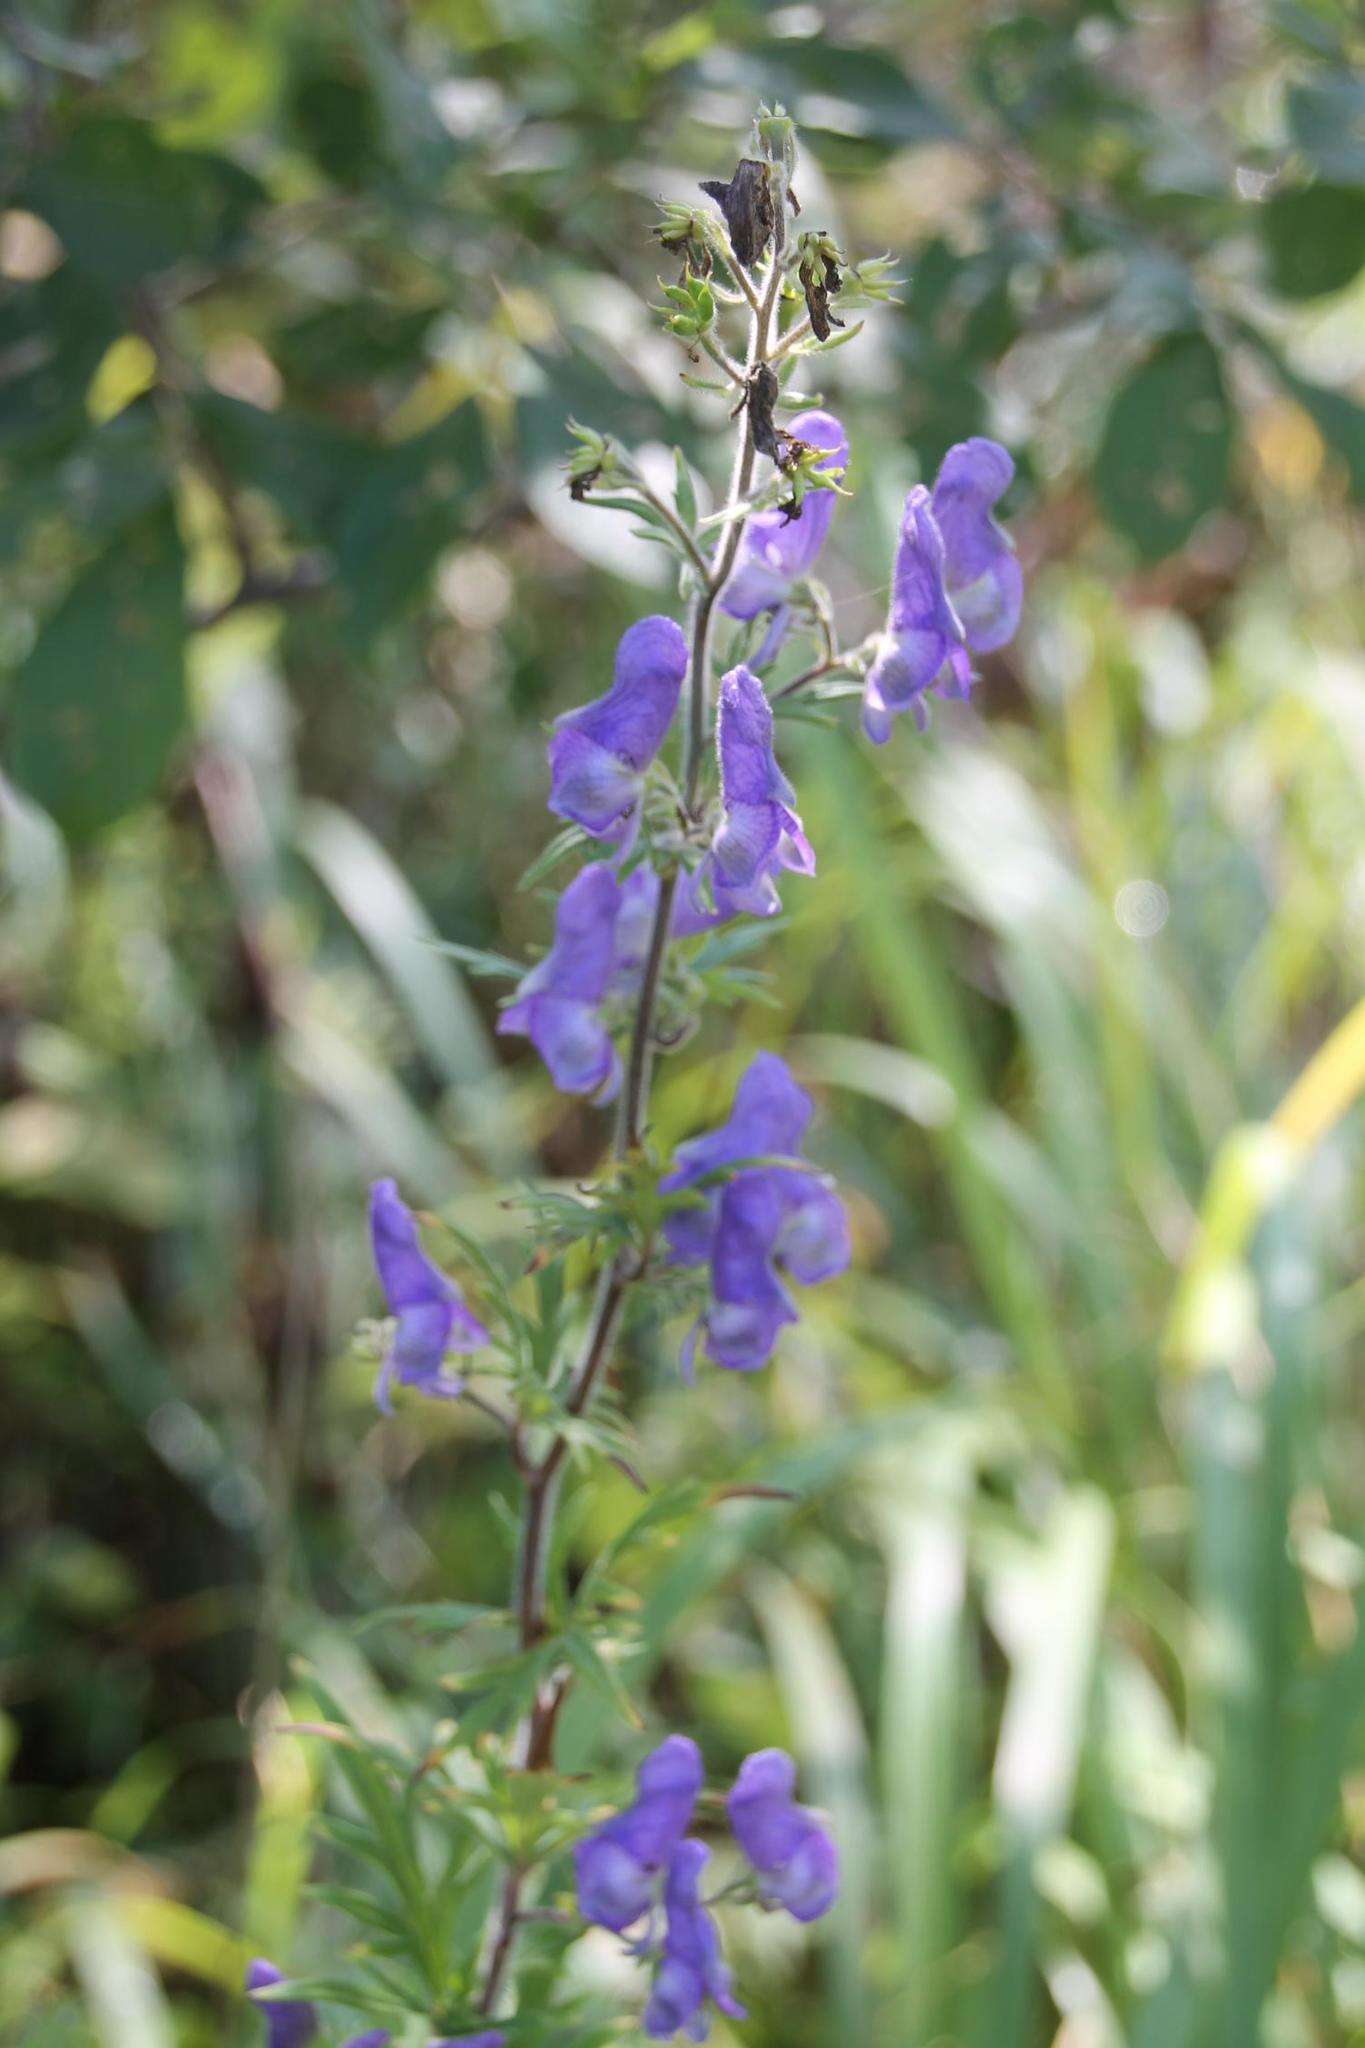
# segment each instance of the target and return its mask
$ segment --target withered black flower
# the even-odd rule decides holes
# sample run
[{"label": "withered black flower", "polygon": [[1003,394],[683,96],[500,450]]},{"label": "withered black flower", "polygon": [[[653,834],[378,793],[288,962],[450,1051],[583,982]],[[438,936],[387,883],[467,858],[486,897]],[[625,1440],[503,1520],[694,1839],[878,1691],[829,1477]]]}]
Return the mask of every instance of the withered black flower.
[{"label": "withered black flower", "polygon": [[780,392],[780,384],[776,373],[768,364],[759,364],[753,372],[747,390],[747,406],[752,437],[756,449],[781,467],[785,466],[784,436],[780,435],[773,415]]},{"label": "withered black flower", "polygon": [[739,262],[747,269],[752,269],[763,255],[774,233],[775,218],[767,164],[753,159],[742,159],[728,184],[718,180],[701,180],[701,189],[717,202],[724,217],[732,246]]}]

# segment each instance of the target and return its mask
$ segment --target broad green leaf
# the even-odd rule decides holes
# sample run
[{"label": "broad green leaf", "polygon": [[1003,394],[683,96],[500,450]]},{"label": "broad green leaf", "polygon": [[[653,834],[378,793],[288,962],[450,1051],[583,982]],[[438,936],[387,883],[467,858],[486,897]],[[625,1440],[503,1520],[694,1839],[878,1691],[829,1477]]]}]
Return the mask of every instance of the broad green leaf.
[{"label": "broad green leaf", "polygon": [[366,638],[398,618],[420,594],[441,551],[457,539],[491,477],[491,463],[487,437],[477,405],[469,399],[436,426],[376,458],[347,504],[335,538],[338,572],[351,600],[351,623]]},{"label": "broad green leaf", "polygon": [[1267,254],[1269,282],[1274,292],[1293,300],[1311,299],[1346,288],[1365,266],[1365,190],[1321,182],[1300,190],[1276,193],[1262,205],[1257,218]]},{"label": "broad green leaf", "polygon": [[1232,420],[1217,352],[1201,332],[1183,332],[1164,339],[1123,385],[1111,404],[1095,465],[1095,489],[1107,517],[1148,560],[1156,560],[1181,547],[1201,519],[1224,503],[1232,443]]},{"label": "broad green leaf", "polygon": [[76,582],[48,621],[15,678],[10,701],[12,764],[16,780],[75,840],[89,838],[154,792],[185,727],[183,549],[168,505],[123,534]]},{"label": "broad green leaf", "polygon": [[74,264],[120,289],[189,259],[212,264],[234,250],[264,193],[256,179],[228,159],[199,152],[166,149],[146,123],[110,114],[76,122],[51,155],[41,158],[26,180],[25,202],[55,230]]}]

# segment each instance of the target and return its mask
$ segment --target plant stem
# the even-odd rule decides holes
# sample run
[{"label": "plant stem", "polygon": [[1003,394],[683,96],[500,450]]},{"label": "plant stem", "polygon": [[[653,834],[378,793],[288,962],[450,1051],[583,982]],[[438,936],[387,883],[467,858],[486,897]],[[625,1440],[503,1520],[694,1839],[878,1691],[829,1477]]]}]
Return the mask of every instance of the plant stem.
[{"label": "plant stem", "polygon": [[[567,1451],[565,1438],[558,1435],[541,1459],[523,1463],[520,1531],[513,1602],[520,1648],[532,1650],[546,1634],[546,1577]],[[726,522],[691,603],[681,786],[688,819],[695,818],[705,740],[711,664],[711,631],[716,602],[733,568],[744,521]],[[676,866],[663,874],[633,1020],[613,1144],[613,1159],[623,1162],[642,1140],[649,1095],[655,1014],[679,873]],[[583,1414],[592,1400],[612,1349],[626,1292],[646,1268],[619,1253],[599,1274],[584,1343],[564,1405],[569,1417]],[[498,2005],[513,1960],[527,1872],[515,1864],[507,1872],[486,1948],[480,2011],[491,2014]],[[552,1765],[555,1727],[568,1685],[559,1678],[542,1686],[518,1734],[519,1767],[530,1771]],[[752,308],[744,378],[746,387],[759,365],[768,360],[772,320],[782,283],[781,244],[776,245],[761,296],[744,278],[745,295]],[[733,510],[750,490],[757,453],[746,406],[733,460],[726,510]]]}]

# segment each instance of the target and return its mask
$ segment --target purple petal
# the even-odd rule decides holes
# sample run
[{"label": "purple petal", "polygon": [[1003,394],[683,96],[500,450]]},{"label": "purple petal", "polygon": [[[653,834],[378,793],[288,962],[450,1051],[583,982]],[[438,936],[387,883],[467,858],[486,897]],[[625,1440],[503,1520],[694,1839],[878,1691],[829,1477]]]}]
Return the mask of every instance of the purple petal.
[{"label": "purple petal", "polygon": [[716,730],[722,797],[725,804],[778,802],[793,804],[794,792],[776,762],[773,739],[773,713],[760,680],[742,664],[724,675],[720,687]]},{"label": "purple petal", "polygon": [[777,1278],[772,1258],[784,1215],[783,1174],[767,1170],[740,1173],[725,1187],[720,1200],[711,1255],[711,1302],[706,1313],[706,1351],[716,1364],[728,1370],[755,1371],[768,1362],[782,1327],[798,1319],[796,1308]]},{"label": "purple petal", "polygon": [[[735,569],[719,600],[720,609],[733,618],[745,620],[783,605],[794,583],[808,575],[825,541],[837,496],[830,491],[809,491],[797,513],[789,519],[777,508],[753,515],[745,524]],[[830,451],[817,467],[839,475],[847,467],[847,440],[839,421],[829,414],[816,409],[793,417],[788,430],[792,437]]]},{"label": "purple petal", "polygon": [[390,2048],[391,2036],[388,2030],[376,2029],[351,2038],[347,2043],[343,2044],[343,2048]]},{"label": "purple petal", "polygon": [[621,831],[638,805],[643,772],[654,757],[672,721],[687,662],[687,643],[675,620],[653,614],[629,628],[618,645],[612,689],[596,701],[559,719],[547,748],[552,782],[549,808],[601,838]]},{"label": "purple petal", "polygon": [[767,1902],[782,1905],[798,1920],[811,1921],[827,1912],[837,1897],[839,1878],[837,1849],[816,1815],[795,1803],[795,1765],[784,1752],[772,1748],[747,1757],[727,1801],[727,1811],[736,1841],[759,1877],[760,1894]]},{"label": "purple petal", "polygon": [[976,436],[947,450],[932,492],[932,510],[945,544],[945,583],[970,646],[983,654],[1005,645],[1017,629],[1022,599],[1022,573],[1009,539],[991,512],[1014,478],[1014,463],[1005,449],[992,440]]},{"label": "purple petal", "polygon": [[813,1108],[810,1097],[796,1084],[784,1062],[775,1054],[761,1051],[750,1063],[736,1088],[730,1116],[721,1128],[678,1146],[673,1169],[659,1183],[663,1191],[689,1186],[716,1169],[738,1160],[772,1154],[791,1155],[798,1151]]},{"label": "purple petal", "polygon": [[646,864],[634,869],[621,885],[620,901],[614,928],[612,965],[609,987],[616,994],[633,994],[648,956],[660,886],[658,875]]},{"label": "purple petal", "polygon": [[708,2029],[704,2007],[708,1998],[726,2015],[740,2020],[747,2015],[732,1995],[730,1974],[722,1958],[716,1926],[699,1898],[700,1878],[710,1856],[702,1843],[688,1838],[677,1845],[670,1862],[664,1897],[666,1921],[663,1949],[644,2016],[644,2030],[648,2039],[665,2040],[682,2031],[693,2041],[705,2040]]},{"label": "purple petal", "polygon": [[245,1976],[245,1990],[258,2006],[265,2020],[267,2033],[266,2048],[304,2048],[316,2038],[318,2025],[316,2013],[311,2004],[302,2001],[274,2000],[261,1995],[273,1986],[285,1981],[283,1974],[265,1959],[258,1958],[249,1963]]},{"label": "purple petal", "polygon": [[655,1877],[663,1870],[687,1827],[703,1778],[700,1752],[690,1738],[672,1735],[643,1761],[636,1773],[637,1794],[633,1803],[574,1848],[579,1909],[584,1918],[620,1933],[640,1919],[653,1902]]},{"label": "purple petal", "polygon": [[471,1351],[490,1341],[487,1330],[465,1305],[457,1286],[422,1253],[414,1217],[399,1196],[392,1179],[380,1179],[371,1188],[369,1208],[370,1231],[376,1266],[389,1308],[397,1318],[394,1337],[376,1385],[376,1399],[382,1411],[388,1412],[391,1380],[419,1387],[429,1395],[448,1398],[459,1394],[461,1382],[442,1377],[442,1362],[447,1351]]},{"label": "purple petal", "polygon": [[527,1036],[541,1057],[556,1087],[563,1093],[588,1096],[601,1104],[613,1100],[620,1086],[620,1065],[611,1037],[592,1004],[546,994],[530,997],[503,1010],[495,1028],[499,1034]]},{"label": "purple petal", "polygon": [[584,868],[566,888],[557,905],[554,942],[544,959],[524,977],[511,1004],[500,1015],[496,1028],[499,1034],[527,1036],[541,1055],[557,1087],[567,1093],[589,1095],[602,1102],[611,1099],[619,1085],[619,1063],[609,1034],[599,1014],[616,965],[617,924],[624,893],[609,865],[599,862]]},{"label": "purple petal", "polygon": [[880,744],[889,734],[891,715],[914,706],[919,719],[921,697],[947,672],[961,695],[970,687],[970,666],[963,644],[963,630],[945,588],[945,545],[931,509],[929,491],[918,485],[907,496],[893,572],[892,594],[887,628],[865,684],[862,722],[869,738]]},{"label": "purple petal", "polygon": [[542,993],[592,1003],[601,1001],[612,973],[616,923],[621,901],[621,887],[611,867],[603,861],[584,867],[565,889],[556,908],[554,940],[549,952],[523,980],[516,991],[518,999]]},{"label": "purple petal", "polygon": [[785,1211],[775,1244],[775,1256],[782,1267],[803,1284],[816,1284],[842,1273],[849,1264],[851,1253],[846,1212],[834,1192],[810,1175],[791,1173],[786,1175]]},{"label": "purple petal", "polygon": [[554,733],[547,750],[551,774],[551,794],[547,806],[554,814],[582,826],[591,836],[602,838],[619,838],[638,807],[644,775],[628,766],[619,756],[582,732],[567,730]]}]

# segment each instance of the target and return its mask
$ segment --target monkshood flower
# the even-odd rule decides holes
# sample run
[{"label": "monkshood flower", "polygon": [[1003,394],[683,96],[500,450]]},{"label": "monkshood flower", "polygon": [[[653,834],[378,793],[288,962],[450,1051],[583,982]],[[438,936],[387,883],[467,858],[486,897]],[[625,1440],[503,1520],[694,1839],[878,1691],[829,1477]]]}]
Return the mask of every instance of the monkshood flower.
[{"label": "monkshood flower", "polygon": [[710,1263],[711,1298],[692,1335],[683,1357],[684,1371],[690,1374],[697,1344],[704,1337],[706,1355],[726,1370],[755,1372],[768,1362],[783,1326],[798,1321],[798,1310],[777,1275],[785,1273],[807,1286],[834,1277],[846,1268],[850,1255],[846,1218],[837,1196],[814,1174],[800,1170],[766,1169],[738,1174],[721,1195]]},{"label": "monkshood flower", "polygon": [[430,1397],[455,1398],[463,1389],[461,1379],[443,1376],[442,1363],[448,1351],[470,1352],[489,1342],[489,1332],[465,1305],[458,1287],[432,1264],[421,1249],[415,1219],[398,1194],[393,1179],[380,1179],[370,1188],[369,1219],[374,1260],[389,1309],[396,1318],[396,1329],[376,1382],[374,1398],[382,1413],[391,1413],[393,1381],[414,1386]]},{"label": "monkshood flower", "polygon": [[[799,1319],[797,1309],[781,1280],[783,1272],[806,1285],[832,1277],[846,1268],[850,1254],[846,1219],[840,1201],[816,1174],[799,1166],[743,1166],[718,1190],[706,1191],[702,1204],[670,1214],[663,1226],[673,1264],[709,1264],[710,1299],[685,1343],[681,1364],[689,1377],[700,1341],[713,1362],[729,1370],[756,1371],[768,1361],[782,1327]],[[797,1153],[813,1105],[776,1054],[758,1054],[738,1085],[730,1118],[720,1129],[679,1148],[674,1169],[659,1182],[662,1193],[688,1188],[730,1163]]]},{"label": "monkshood flower", "polygon": [[[741,1160],[797,1154],[814,1109],[810,1097],[797,1084],[779,1055],[760,1051],[749,1064],[736,1087],[729,1118],[721,1127],[678,1145],[672,1170],[660,1181],[660,1191],[666,1193],[696,1187],[700,1181]],[[720,1195],[718,1187],[705,1191],[704,1202],[670,1213],[663,1226],[674,1264],[691,1265],[703,1263],[710,1253]]]},{"label": "monkshood flower", "polygon": [[774,878],[783,869],[812,875],[816,860],[794,807],[795,793],[778,766],[774,751],[772,710],[760,681],[746,666],[739,666],[722,678],[716,722],[716,740],[720,774],[722,818],[703,861],[686,882],[672,928],[679,937],[701,931],[741,913],[764,917],[776,914],[781,906]]},{"label": "monkshood flower", "polygon": [[607,992],[616,997],[634,996],[647,959],[660,887],[658,875],[645,864],[633,869],[621,884],[613,936],[612,959]]},{"label": "monkshood flower", "polygon": [[1008,643],[1017,628],[1022,602],[1023,574],[1009,538],[993,516],[993,509],[1013,481],[1015,463],[1004,448],[988,438],[974,437],[947,450],[932,491],[932,512],[944,541],[946,586],[970,648],[979,653],[991,652]]},{"label": "monkshood flower", "polygon": [[692,2042],[704,2042],[709,2032],[708,2000],[729,2017],[742,2020],[747,2014],[732,1996],[730,1973],[722,1958],[717,1930],[699,1895],[701,1875],[710,1857],[706,1846],[691,1837],[679,1842],[670,1860],[664,1894],[666,1921],[663,1943],[643,2021],[645,2035],[652,2040],[668,2040],[681,2031]]},{"label": "monkshood flower", "polygon": [[265,1959],[258,1958],[250,1961],[245,1974],[245,1989],[259,2008],[265,2020],[267,2033],[267,2048],[304,2048],[316,2039],[318,2028],[316,2012],[311,2004],[301,2001],[272,1999],[264,1994],[272,1987],[285,1981],[283,1974]]},{"label": "monkshood flower", "polygon": [[637,1796],[632,1804],[575,1847],[574,1858],[579,1910],[585,1919],[616,1932],[625,1931],[654,1905],[658,1876],[666,1869],[687,1828],[703,1779],[702,1759],[695,1743],[685,1736],[672,1735],[641,1762],[636,1774]]},{"label": "monkshood flower", "polygon": [[867,736],[879,745],[889,737],[894,715],[910,709],[922,730],[927,721],[925,698],[930,690],[966,698],[972,685],[970,651],[989,652],[1006,643],[1018,624],[1023,579],[1009,539],[993,516],[993,508],[1013,478],[1013,463],[1005,449],[979,436],[948,450],[932,491],[917,485],[906,498],[895,561],[887,628],[865,684],[862,722]]},{"label": "monkshood flower", "polygon": [[496,1026],[498,1034],[527,1036],[538,1050],[557,1087],[565,1093],[589,1095],[601,1103],[611,1100],[620,1085],[620,1062],[600,1012],[616,967],[616,932],[623,888],[609,865],[601,862],[584,867],[562,893],[556,910],[554,942],[546,955],[521,981],[511,1004],[501,1013]]},{"label": "monkshood flower", "polygon": [[675,620],[654,614],[629,627],[618,645],[612,688],[603,697],[558,719],[548,746],[551,780],[550,811],[623,848],[632,842],[637,828],[645,772],[670,728],[687,664],[687,643]]},{"label": "monkshood flower", "polygon": [[734,1838],[758,1877],[760,1897],[765,1904],[781,1906],[800,1922],[811,1922],[826,1913],[836,1901],[839,1882],[838,1854],[830,1835],[814,1813],[794,1802],[796,1771],[792,1759],[780,1749],[767,1749],[747,1757],[727,1798],[727,1811]]},{"label": "monkshood flower", "polygon": [[[813,489],[806,492],[799,510],[789,518],[779,507],[754,514],[745,523],[734,571],[719,598],[719,609],[737,620],[750,620],[765,612],[773,614],[772,625],[753,663],[761,667],[775,654],[787,627],[787,601],[794,586],[809,575],[827,535],[837,498],[833,491]],[[843,428],[834,416],[820,409],[795,415],[787,430],[793,439],[830,451],[816,467],[840,476],[848,463],[848,444]]]},{"label": "monkshood flower", "polygon": [[945,546],[931,509],[931,493],[923,486],[915,486],[906,498],[895,560],[887,628],[865,682],[862,721],[866,736],[879,745],[890,737],[893,716],[910,708],[921,731],[928,722],[923,699],[931,687],[946,688],[950,694],[965,697],[970,692],[971,668],[962,627],[945,588]]}]

